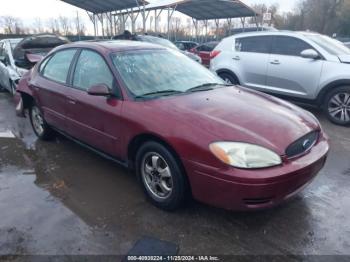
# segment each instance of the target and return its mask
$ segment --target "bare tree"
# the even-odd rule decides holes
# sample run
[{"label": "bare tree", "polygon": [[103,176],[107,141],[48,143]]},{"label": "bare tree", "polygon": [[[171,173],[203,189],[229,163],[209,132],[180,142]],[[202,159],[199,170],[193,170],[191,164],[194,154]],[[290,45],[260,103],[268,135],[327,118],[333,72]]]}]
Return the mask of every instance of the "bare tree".
[{"label": "bare tree", "polygon": [[70,34],[71,32],[71,23],[69,18],[64,16],[59,16],[59,18],[58,18],[60,26],[62,30],[62,34],[66,36]]},{"label": "bare tree", "polygon": [[57,18],[50,18],[47,22],[47,26],[49,29],[51,33],[56,34],[60,34],[60,24]]},{"label": "bare tree", "polygon": [[86,29],[85,23],[83,21],[79,15],[78,11],[77,14],[77,15],[73,21],[75,31],[77,35],[85,35]]},{"label": "bare tree", "polygon": [[13,34],[17,32],[15,31],[19,31],[19,27],[21,23],[20,19],[17,18],[12,16],[4,16],[0,19],[4,29],[4,33],[7,34]]},{"label": "bare tree", "polygon": [[44,31],[44,30],[41,18],[39,17],[38,17],[34,19],[33,28],[33,30],[37,33],[43,33]]}]

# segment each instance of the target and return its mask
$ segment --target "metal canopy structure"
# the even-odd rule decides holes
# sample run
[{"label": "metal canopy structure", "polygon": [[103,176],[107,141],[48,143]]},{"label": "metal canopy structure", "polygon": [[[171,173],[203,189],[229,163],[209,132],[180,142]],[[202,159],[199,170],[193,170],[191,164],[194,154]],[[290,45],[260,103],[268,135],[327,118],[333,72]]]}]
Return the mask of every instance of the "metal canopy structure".
[{"label": "metal canopy structure", "polygon": [[90,18],[94,25],[95,35],[97,37],[99,28],[98,23],[100,21],[103,37],[105,36],[104,31],[105,26],[107,26],[107,35],[117,34],[117,25],[119,25],[119,32],[125,30],[126,21],[130,18],[132,27],[132,32],[135,33],[135,28],[136,22],[140,14],[142,19],[144,33],[146,30],[146,24],[151,11],[154,11],[154,31],[157,32],[158,26],[158,21],[162,12],[167,10],[167,17],[168,39],[170,36],[170,26],[173,15],[177,11],[192,18],[196,33],[198,38],[199,22],[203,20],[206,32],[208,31],[208,20],[215,20],[217,36],[219,31],[220,19],[226,19],[231,29],[233,18],[241,18],[243,26],[246,17],[257,17],[259,14],[240,0],[159,0],[158,2],[149,4],[146,0],[60,0],[67,3],[86,10]]},{"label": "metal canopy structure", "polygon": [[148,2],[144,0],[60,0],[62,1],[77,7],[85,10],[94,14],[101,14],[103,13],[126,9],[136,7],[139,5],[148,4]]},{"label": "metal canopy structure", "polygon": [[182,13],[194,19],[199,20],[206,20],[225,19],[234,18],[249,17],[253,17],[257,15],[257,14],[253,9],[246,5],[242,2],[237,0],[165,0],[159,2],[151,4],[146,5],[145,8],[146,11],[154,10],[167,9],[173,9]]}]

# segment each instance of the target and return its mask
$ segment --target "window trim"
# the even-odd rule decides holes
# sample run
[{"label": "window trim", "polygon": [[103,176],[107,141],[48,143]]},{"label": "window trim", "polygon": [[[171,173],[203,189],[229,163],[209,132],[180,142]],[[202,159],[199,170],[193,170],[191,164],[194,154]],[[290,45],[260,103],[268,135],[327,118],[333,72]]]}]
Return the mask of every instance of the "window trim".
[{"label": "window trim", "polygon": [[[70,48],[61,49],[54,52],[50,54],[40,63],[39,68],[40,70],[40,66],[47,60],[48,60],[45,66],[39,71],[38,72],[41,77],[49,81],[53,82],[57,84],[63,85],[67,87],[69,87],[68,81],[70,73],[71,67],[75,58],[76,55],[79,48],[73,47],[68,47]],[[50,61],[57,53],[66,51],[71,49],[76,50],[76,52],[74,55],[69,67],[66,79],[66,82],[64,83],[51,79],[45,76],[43,73],[45,70],[45,69]]]},{"label": "window trim", "polygon": [[[238,53],[244,53],[257,54],[261,54],[268,55],[272,54],[272,49],[275,35],[254,35],[252,36],[246,36],[236,37],[233,46],[233,50]],[[236,42],[237,40],[253,38],[261,38],[263,37],[267,37],[271,39],[270,45],[268,49],[268,52],[255,52],[241,51],[237,51],[236,48]]]},{"label": "window trim", "polygon": [[285,38],[290,38],[298,40],[311,47],[308,49],[312,49],[314,50],[319,54],[320,58],[319,60],[323,60],[325,59],[323,55],[314,47],[311,44],[304,40],[298,37],[286,35],[274,35],[273,37],[273,41],[271,47],[271,55],[282,56],[293,57],[304,58],[299,54],[300,55],[295,55],[281,54],[273,53],[274,44],[276,43],[276,38],[280,37]]}]

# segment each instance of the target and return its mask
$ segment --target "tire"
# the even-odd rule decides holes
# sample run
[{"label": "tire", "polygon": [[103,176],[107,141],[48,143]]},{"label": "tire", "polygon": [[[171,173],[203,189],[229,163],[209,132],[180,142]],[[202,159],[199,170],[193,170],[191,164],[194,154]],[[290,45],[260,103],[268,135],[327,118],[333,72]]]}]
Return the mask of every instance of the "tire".
[{"label": "tire", "polygon": [[229,73],[218,73],[219,77],[223,79],[227,84],[238,85],[239,85],[239,81],[238,81],[237,77],[236,77]]},{"label": "tire", "polygon": [[10,94],[13,96],[15,96],[17,91],[16,92],[16,88],[17,88],[15,83],[11,80],[10,81]]},{"label": "tire", "polygon": [[342,86],[344,87],[339,87],[331,91],[327,94],[323,104],[323,109],[326,115],[330,121],[337,125],[344,126],[350,126],[350,86]]},{"label": "tire", "polygon": [[164,146],[155,142],[147,142],[141,146],[136,156],[136,170],[139,181],[147,198],[152,204],[161,209],[168,211],[173,211],[181,207],[185,202],[188,196],[188,186],[187,179],[181,164],[179,162],[169,150]]},{"label": "tire", "polygon": [[33,130],[37,137],[42,140],[48,140],[52,139],[53,135],[53,131],[45,121],[42,113],[38,106],[34,103],[33,103],[29,110],[30,120]]}]

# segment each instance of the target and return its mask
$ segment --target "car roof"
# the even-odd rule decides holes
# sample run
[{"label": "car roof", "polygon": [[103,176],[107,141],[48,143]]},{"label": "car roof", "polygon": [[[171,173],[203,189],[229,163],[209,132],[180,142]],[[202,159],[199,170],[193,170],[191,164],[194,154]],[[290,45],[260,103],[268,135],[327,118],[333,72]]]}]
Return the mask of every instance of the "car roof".
[{"label": "car roof", "polygon": [[165,49],[158,45],[156,45],[146,42],[135,41],[125,40],[97,40],[92,41],[84,41],[72,43],[61,46],[57,49],[56,50],[75,47],[78,48],[90,48],[98,50],[102,52],[110,52],[129,51],[136,50]]},{"label": "car roof", "polygon": [[8,39],[1,39],[0,42],[8,41],[13,42],[18,42],[24,39],[22,38],[10,38]]},{"label": "car roof", "polygon": [[195,43],[197,42],[191,41],[176,41],[176,43]]},{"label": "car roof", "polygon": [[263,31],[245,32],[229,36],[234,38],[239,37],[259,36],[269,36],[274,35],[293,36],[297,36],[314,35],[318,35],[318,33],[309,31],[295,31],[282,30],[278,31]]}]

